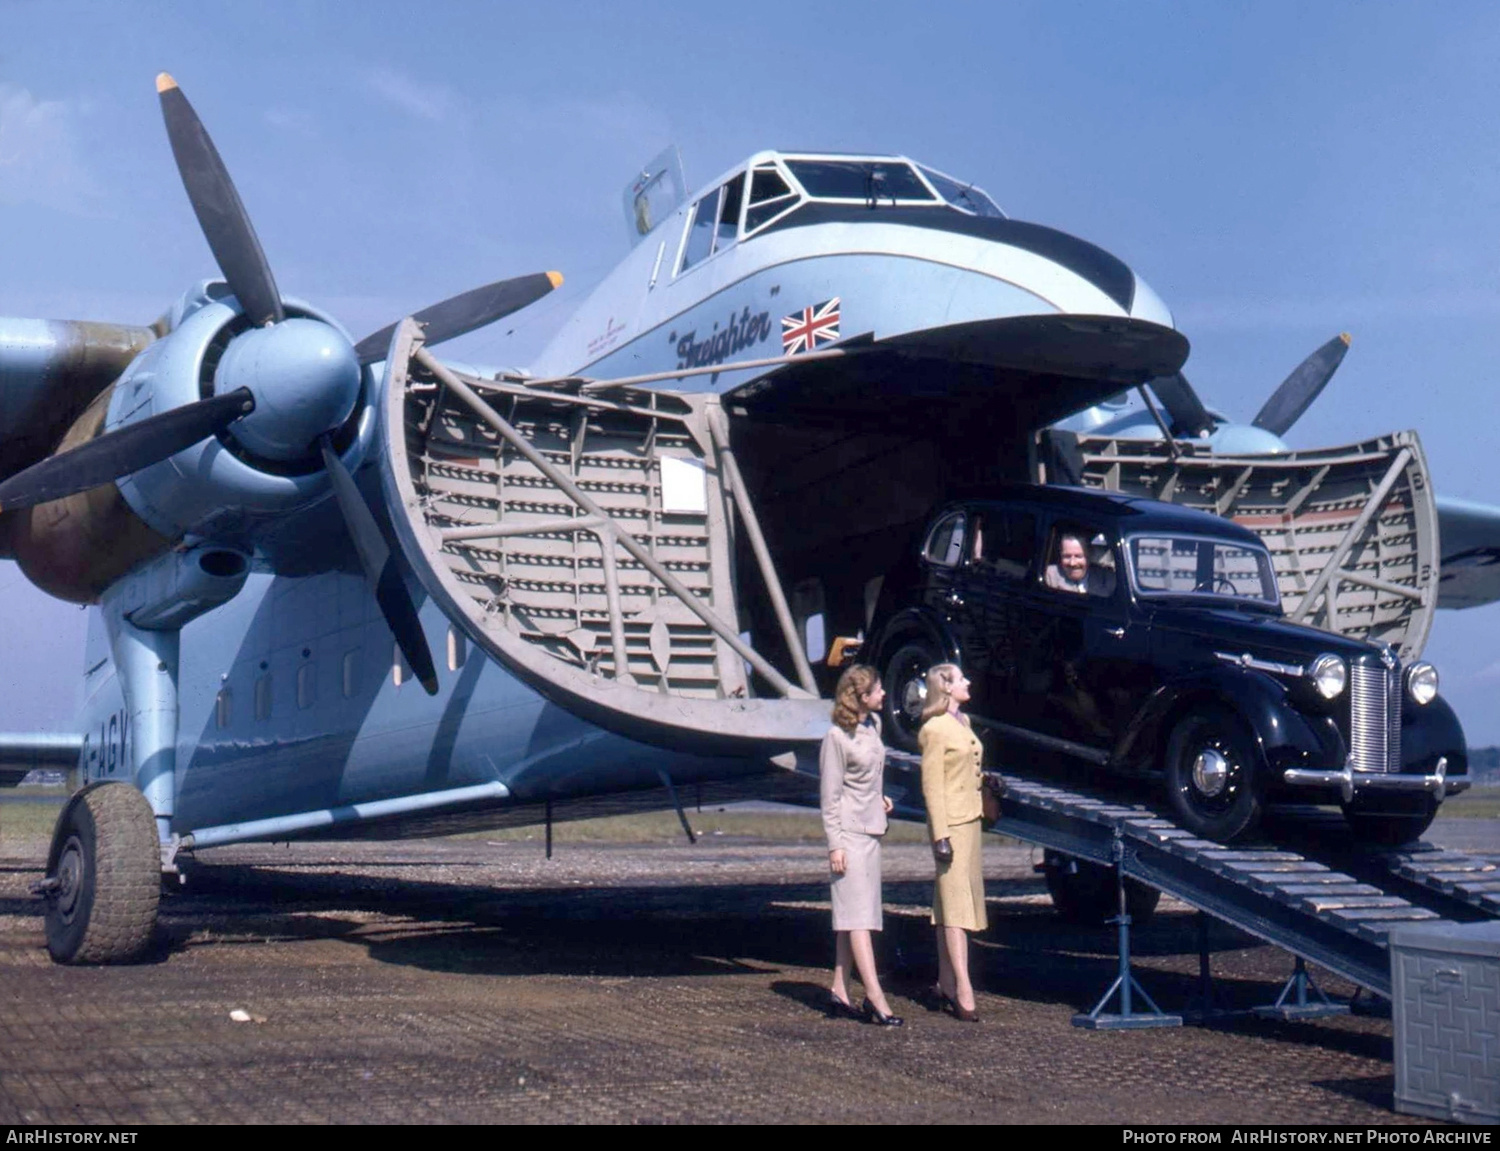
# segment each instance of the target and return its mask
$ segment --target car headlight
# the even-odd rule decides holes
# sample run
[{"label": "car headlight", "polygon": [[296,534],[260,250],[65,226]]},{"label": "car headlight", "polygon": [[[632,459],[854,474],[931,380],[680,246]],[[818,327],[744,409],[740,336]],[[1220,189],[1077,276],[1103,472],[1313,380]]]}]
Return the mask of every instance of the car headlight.
[{"label": "car headlight", "polygon": [[1324,654],[1315,658],[1308,667],[1306,673],[1320,695],[1326,700],[1336,699],[1346,688],[1348,676],[1346,663],[1341,657],[1331,654]]},{"label": "car headlight", "polygon": [[1426,705],[1434,699],[1438,692],[1439,678],[1437,670],[1433,665],[1424,661],[1420,661],[1409,666],[1405,673],[1406,691],[1410,699],[1418,705]]}]

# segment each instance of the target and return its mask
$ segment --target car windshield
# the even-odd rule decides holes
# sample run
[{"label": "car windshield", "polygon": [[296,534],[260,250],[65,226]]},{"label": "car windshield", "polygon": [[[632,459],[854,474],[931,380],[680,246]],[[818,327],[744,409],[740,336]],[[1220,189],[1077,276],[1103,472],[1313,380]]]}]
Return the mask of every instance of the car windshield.
[{"label": "car windshield", "polygon": [[1193,595],[1252,602],[1264,606],[1279,606],[1279,593],[1270,557],[1263,548],[1214,538],[1184,535],[1144,534],[1130,537],[1128,546],[1134,583],[1138,592],[1145,595]]}]

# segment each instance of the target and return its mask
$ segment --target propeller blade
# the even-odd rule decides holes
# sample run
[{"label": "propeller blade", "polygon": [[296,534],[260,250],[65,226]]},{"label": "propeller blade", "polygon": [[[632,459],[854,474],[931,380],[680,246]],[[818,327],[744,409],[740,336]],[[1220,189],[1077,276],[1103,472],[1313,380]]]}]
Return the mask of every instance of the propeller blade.
[{"label": "propeller blade", "polygon": [[1341,363],[1351,343],[1350,334],[1342,333],[1313,352],[1288,376],[1265,403],[1251,423],[1280,437],[1289,430],[1319,395]]},{"label": "propeller blade", "polygon": [[435,695],[438,689],[436,671],[416,609],[403,581],[395,558],[386,544],[373,515],[349,472],[324,436],[320,441],[323,461],[332,481],[334,493],[367,578],[387,623],[408,665],[429,695]]},{"label": "propeller blade", "polygon": [[252,324],[262,325],[281,321],[284,317],[280,295],[258,239],[229,174],[200,119],[169,73],[160,73],[157,78],[157,87],[168,136],[180,175],[204,235],[229,286]]},{"label": "propeller blade", "polygon": [[1213,428],[1214,421],[1203,405],[1185,376],[1180,371],[1168,376],[1159,377],[1150,381],[1149,385],[1171,417],[1172,429],[1175,435],[1187,438],[1193,438]]},{"label": "propeller blade", "polygon": [[[563,276],[554,271],[523,276],[500,281],[462,293],[415,313],[412,318],[425,327],[424,343],[433,345],[469,332],[524,308],[562,284]],[[356,345],[355,351],[362,365],[381,360],[386,356],[396,324],[391,324],[366,337]]]},{"label": "propeller blade", "polygon": [[255,409],[255,400],[249,389],[241,388],[228,393],[175,408],[105,434],[67,452],[50,456],[0,483],[0,510],[29,506],[61,498],[105,484],[159,462],[215,434]]}]

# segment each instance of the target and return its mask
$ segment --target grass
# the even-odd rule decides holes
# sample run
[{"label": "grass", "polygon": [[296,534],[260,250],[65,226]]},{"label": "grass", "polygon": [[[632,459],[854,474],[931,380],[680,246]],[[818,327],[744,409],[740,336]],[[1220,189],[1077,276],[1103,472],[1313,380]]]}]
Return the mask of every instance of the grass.
[{"label": "grass", "polygon": [[[696,835],[747,838],[787,843],[823,843],[822,821],[817,811],[749,812],[711,808],[700,811],[690,808],[686,813]],[[554,842],[641,843],[684,841],[683,831],[675,812],[663,811],[557,823],[553,827]],[[541,841],[545,834],[541,825],[468,833],[467,838],[480,838],[492,842]],[[885,843],[921,843],[925,837],[922,825],[894,821],[885,839]]]},{"label": "grass", "polygon": [[[822,843],[823,834],[820,816],[816,810],[750,811],[709,807],[702,811],[687,809],[688,820],[698,837],[726,837],[786,843]],[[683,831],[674,811],[657,812],[554,823],[553,834],[555,843],[684,843]],[[65,790],[39,792],[51,802],[8,802],[0,795],[0,849],[25,846],[29,851],[50,838],[58,812],[66,797]],[[1500,818],[1500,787],[1475,788],[1444,801],[1440,818]],[[491,842],[541,841],[545,832],[540,825],[471,832],[461,838],[476,838]],[[894,820],[884,841],[888,844],[912,844],[926,841],[922,825]]]},{"label": "grass", "polygon": [[1458,795],[1446,799],[1440,809],[1441,816],[1452,818],[1500,818],[1500,787],[1475,787]]},{"label": "grass", "polygon": [[[34,847],[39,840],[44,845],[49,841],[60,809],[67,795],[60,790],[55,797],[55,802],[6,802],[0,797],[0,853],[10,847],[23,845]],[[48,800],[54,798],[49,791]]]}]

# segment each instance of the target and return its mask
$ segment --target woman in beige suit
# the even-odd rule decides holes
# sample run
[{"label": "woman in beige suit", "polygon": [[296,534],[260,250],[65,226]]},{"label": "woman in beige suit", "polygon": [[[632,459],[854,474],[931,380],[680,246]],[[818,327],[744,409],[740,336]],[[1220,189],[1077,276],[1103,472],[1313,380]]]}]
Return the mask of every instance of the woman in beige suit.
[{"label": "woman in beige suit", "polygon": [[922,751],[921,780],[937,871],[932,918],[935,928],[939,964],[938,997],[959,1020],[978,1021],[968,962],[968,932],[984,930],[987,925],[981,855],[981,792],[983,748],[960,707],[969,700],[969,682],[956,664],[942,664],[928,670],[927,699],[918,740]]},{"label": "woman in beige suit", "polygon": [[[829,850],[833,925],[836,936],[836,958],[829,1006],[830,1014],[845,1015],[887,1026],[901,1026],[904,1020],[892,1014],[879,983],[870,932],[883,929],[879,838],[886,832],[891,803],[883,794],[884,749],[878,716],[885,695],[877,672],[871,667],[855,664],[844,671],[836,687],[832,726],[821,745],[820,764],[822,817]],[[848,990],[852,958],[867,994],[858,1012],[851,1005]]]}]

